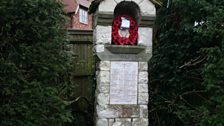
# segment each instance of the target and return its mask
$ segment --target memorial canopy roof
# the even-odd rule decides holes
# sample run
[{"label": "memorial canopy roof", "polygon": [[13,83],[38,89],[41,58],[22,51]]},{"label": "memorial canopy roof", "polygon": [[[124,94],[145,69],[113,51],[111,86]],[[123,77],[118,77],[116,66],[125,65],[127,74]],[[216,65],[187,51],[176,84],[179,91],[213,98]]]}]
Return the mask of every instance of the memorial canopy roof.
[{"label": "memorial canopy roof", "polygon": [[[97,9],[99,5],[102,1],[105,1],[103,0],[93,0],[91,4],[89,9],[89,13],[94,13]],[[157,6],[162,6],[162,0],[148,0]]]}]

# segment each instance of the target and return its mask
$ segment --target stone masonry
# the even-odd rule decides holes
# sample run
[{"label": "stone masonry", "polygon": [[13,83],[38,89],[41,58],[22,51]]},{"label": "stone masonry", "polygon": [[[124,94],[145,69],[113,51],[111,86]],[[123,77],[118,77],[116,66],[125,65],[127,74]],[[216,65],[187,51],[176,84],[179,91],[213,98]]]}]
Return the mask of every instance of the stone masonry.
[{"label": "stone masonry", "polygon": [[136,105],[112,105],[109,103],[110,99],[110,75],[111,61],[100,61],[98,64],[98,68],[96,74],[97,78],[96,103],[96,126],[148,126],[148,106],[147,108],[149,94],[148,96],[148,66],[147,62],[138,62],[138,87],[137,96],[138,96]]},{"label": "stone masonry", "polygon": [[[97,83],[95,97],[96,98],[95,105],[95,116],[96,126],[148,126],[148,101],[149,97],[148,86],[148,62],[152,55],[152,48],[153,28],[152,28],[156,15],[156,9],[154,4],[149,0],[102,0],[99,4],[98,8],[94,15],[93,31],[94,37],[94,48],[99,60],[97,64],[96,79]],[[139,22],[138,26],[138,44],[133,46],[111,45],[112,35],[111,37],[112,28],[112,24],[115,11],[115,7],[123,1],[131,1],[135,3],[138,7],[131,9],[136,11]],[[124,8],[120,8],[121,10]]]}]

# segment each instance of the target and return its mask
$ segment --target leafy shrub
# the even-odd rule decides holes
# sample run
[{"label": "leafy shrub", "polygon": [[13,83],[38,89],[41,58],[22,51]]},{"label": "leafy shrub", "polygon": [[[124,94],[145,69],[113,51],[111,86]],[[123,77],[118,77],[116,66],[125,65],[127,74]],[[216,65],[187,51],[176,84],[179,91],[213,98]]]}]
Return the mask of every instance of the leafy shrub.
[{"label": "leafy shrub", "polygon": [[1,105],[0,110],[0,126],[62,126],[67,122],[71,122],[73,118],[70,111],[66,109],[68,102],[66,102],[71,96],[75,86],[72,82],[71,76],[72,72],[71,58],[66,51],[66,33],[63,29],[65,20],[62,4],[54,0],[1,0],[0,3],[0,77],[0,101]]},{"label": "leafy shrub", "polygon": [[159,36],[154,44],[153,56],[150,62],[150,84],[151,96],[149,116],[151,125],[174,126],[178,126],[182,125],[187,126],[203,126],[207,125],[212,126],[221,126],[224,124],[223,119],[223,95],[224,97],[223,88],[223,73],[224,71],[223,66],[224,62],[223,57],[223,38],[224,2],[220,0],[211,1],[207,0],[173,0],[168,2],[164,0],[164,7],[159,8],[157,19],[157,27]]}]

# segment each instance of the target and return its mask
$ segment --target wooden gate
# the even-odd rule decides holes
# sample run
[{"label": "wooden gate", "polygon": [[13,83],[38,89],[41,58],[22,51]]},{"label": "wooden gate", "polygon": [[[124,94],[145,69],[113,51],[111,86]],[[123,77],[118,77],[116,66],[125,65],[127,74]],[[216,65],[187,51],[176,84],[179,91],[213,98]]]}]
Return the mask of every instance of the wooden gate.
[{"label": "wooden gate", "polygon": [[75,67],[74,71],[75,75],[75,83],[78,84],[79,88],[79,90],[75,92],[76,96],[76,97],[83,96],[81,97],[86,97],[91,103],[95,97],[91,95],[95,94],[94,93],[94,87],[93,89],[94,84],[93,77],[94,77],[95,67],[95,61],[93,53],[93,31],[91,30],[68,30],[70,44],[70,48],[73,53],[75,56],[75,61],[74,65]]}]

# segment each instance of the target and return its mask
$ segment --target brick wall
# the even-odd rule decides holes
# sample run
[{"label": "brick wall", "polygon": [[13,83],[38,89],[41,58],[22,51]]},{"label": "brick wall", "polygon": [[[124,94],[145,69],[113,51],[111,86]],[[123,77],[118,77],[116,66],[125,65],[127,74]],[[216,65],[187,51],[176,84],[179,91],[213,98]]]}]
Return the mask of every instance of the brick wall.
[{"label": "brick wall", "polygon": [[88,24],[80,23],[79,18],[79,10],[76,14],[74,13],[71,14],[70,21],[70,27],[68,28],[76,29],[87,30],[91,30],[92,28],[92,15],[88,15]]},{"label": "brick wall", "polygon": [[78,10],[80,5],[82,9],[83,7],[87,10],[88,10],[89,4],[90,4],[92,0],[89,1],[85,0],[62,0],[62,1],[65,6],[64,10],[65,10],[66,14],[67,12],[69,16],[69,20],[68,23],[67,28],[71,29],[86,30],[92,30],[92,15],[88,15],[88,24],[80,23],[79,18],[80,18],[79,13],[79,9],[77,12],[77,8],[78,8]]}]

